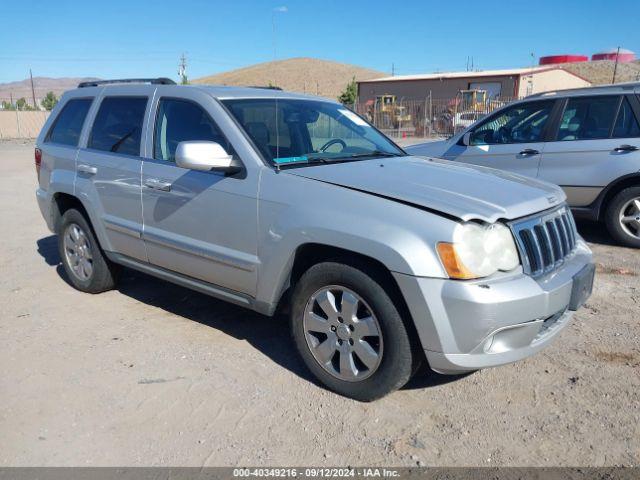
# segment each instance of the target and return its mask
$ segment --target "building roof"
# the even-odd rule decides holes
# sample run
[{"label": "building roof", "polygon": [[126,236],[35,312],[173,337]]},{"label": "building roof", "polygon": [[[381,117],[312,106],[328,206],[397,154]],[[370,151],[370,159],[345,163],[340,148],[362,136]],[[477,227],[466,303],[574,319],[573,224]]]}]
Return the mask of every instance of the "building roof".
[{"label": "building roof", "polygon": [[[456,78],[473,78],[484,77],[507,76],[520,76],[543,71],[562,69],[559,67],[553,67],[543,66],[541,67],[535,67],[495,70],[474,71],[448,72],[425,74],[391,76],[374,79],[358,81],[358,83],[382,82],[391,81],[427,80],[453,79]],[[572,75],[578,76],[568,71],[566,72]]]}]

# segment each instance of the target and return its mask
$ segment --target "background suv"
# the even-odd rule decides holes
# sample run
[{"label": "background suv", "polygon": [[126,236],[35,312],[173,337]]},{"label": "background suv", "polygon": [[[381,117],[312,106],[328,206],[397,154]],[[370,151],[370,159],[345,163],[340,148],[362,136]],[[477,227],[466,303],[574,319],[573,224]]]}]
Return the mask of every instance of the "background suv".
[{"label": "background suv", "polygon": [[576,216],[605,222],[612,236],[622,244],[640,248],[640,83],[633,83],[544,93],[532,96],[504,107],[447,140],[410,146],[405,150],[412,154],[436,157],[512,171],[551,182],[562,187]]},{"label": "background suv", "polygon": [[64,95],[37,139],[35,157],[39,183],[36,197],[49,228],[57,233],[61,260],[70,282],[81,291],[97,293],[114,287],[121,264],[266,314],[288,311],[293,341],[307,367],[326,387],[362,401],[377,398],[404,385],[423,360],[440,373],[455,373],[504,364],[532,355],[551,342],[591,293],[594,270],[589,249],[577,234],[562,191],[554,185],[499,171],[409,156],[356,114],[336,102],[270,89],[171,85],[166,79],[115,84],[92,82]]}]

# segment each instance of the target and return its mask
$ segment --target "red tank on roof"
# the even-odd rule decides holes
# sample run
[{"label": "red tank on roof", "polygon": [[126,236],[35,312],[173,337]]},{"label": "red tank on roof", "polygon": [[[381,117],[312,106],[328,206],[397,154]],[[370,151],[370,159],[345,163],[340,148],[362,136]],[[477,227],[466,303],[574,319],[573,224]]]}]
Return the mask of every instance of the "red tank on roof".
[{"label": "red tank on roof", "polygon": [[539,65],[549,65],[567,63],[585,62],[589,60],[588,56],[582,55],[562,54],[560,55],[553,55],[541,57],[539,60]]},{"label": "red tank on roof", "polygon": [[618,54],[618,49],[612,49],[607,51],[595,54],[591,56],[592,61],[603,60],[610,60],[615,61],[617,56],[618,62],[628,62],[632,61],[636,59],[634,52],[626,49],[620,49]]}]

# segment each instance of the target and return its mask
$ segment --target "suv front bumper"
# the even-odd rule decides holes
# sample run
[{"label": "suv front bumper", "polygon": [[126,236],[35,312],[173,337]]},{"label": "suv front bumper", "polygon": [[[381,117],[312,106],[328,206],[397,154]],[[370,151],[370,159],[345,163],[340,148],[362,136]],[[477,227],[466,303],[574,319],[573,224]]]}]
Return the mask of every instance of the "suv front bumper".
[{"label": "suv front bumper", "polygon": [[533,278],[523,273],[496,275],[491,278],[471,281],[416,277],[402,274],[394,274],[412,315],[417,331],[431,368],[439,373],[458,373],[510,363],[534,354],[543,348],[568,324],[573,312],[570,308],[574,278],[586,268],[592,269],[592,254],[583,240],[579,240],[574,253],[556,270],[541,278]]}]

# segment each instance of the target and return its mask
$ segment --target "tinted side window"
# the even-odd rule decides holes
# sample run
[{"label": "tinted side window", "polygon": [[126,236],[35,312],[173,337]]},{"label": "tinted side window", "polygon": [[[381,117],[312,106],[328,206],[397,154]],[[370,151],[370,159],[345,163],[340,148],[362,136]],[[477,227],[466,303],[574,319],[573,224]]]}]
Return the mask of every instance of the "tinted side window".
[{"label": "tinted side window", "polygon": [[613,132],[613,138],[623,138],[640,137],[640,128],[638,120],[635,116],[627,98],[624,98],[617,117]]},{"label": "tinted side window", "polygon": [[55,121],[53,126],[49,132],[45,141],[60,144],[74,146],[78,145],[80,135],[85,119],[93,99],[73,99],[68,101],[59,114]]},{"label": "tinted side window", "polygon": [[524,143],[542,141],[543,132],[555,102],[551,101],[529,102],[515,105],[496,115],[477,127],[472,133],[470,141],[471,145],[482,145],[503,144]]},{"label": "tinted side window", "polygon": [[94,122],[88,146],[93,149],[130,155],[139,156],[143,121],[147,102],[147,97],[106,97],[102,102]]},{"label": "tinted side window", "polygon": [[217,126],[206,112],[199,106],[189,101],[174,99],[161,99],[159,104],[154,137],[154,158],[161,160],[174,161],[176,148],[180,142],[194,140],[218,142],[228,153],[232,153],[230,146]]},{"label": "tinted side window", "polygon": [[562,117],[556,140],[564,141],[573,140],[584,140],[608,138],[616,113],[620,97],[615,95],[611,96],[607,96],[583,98],[571,98],[568,102]]}]

